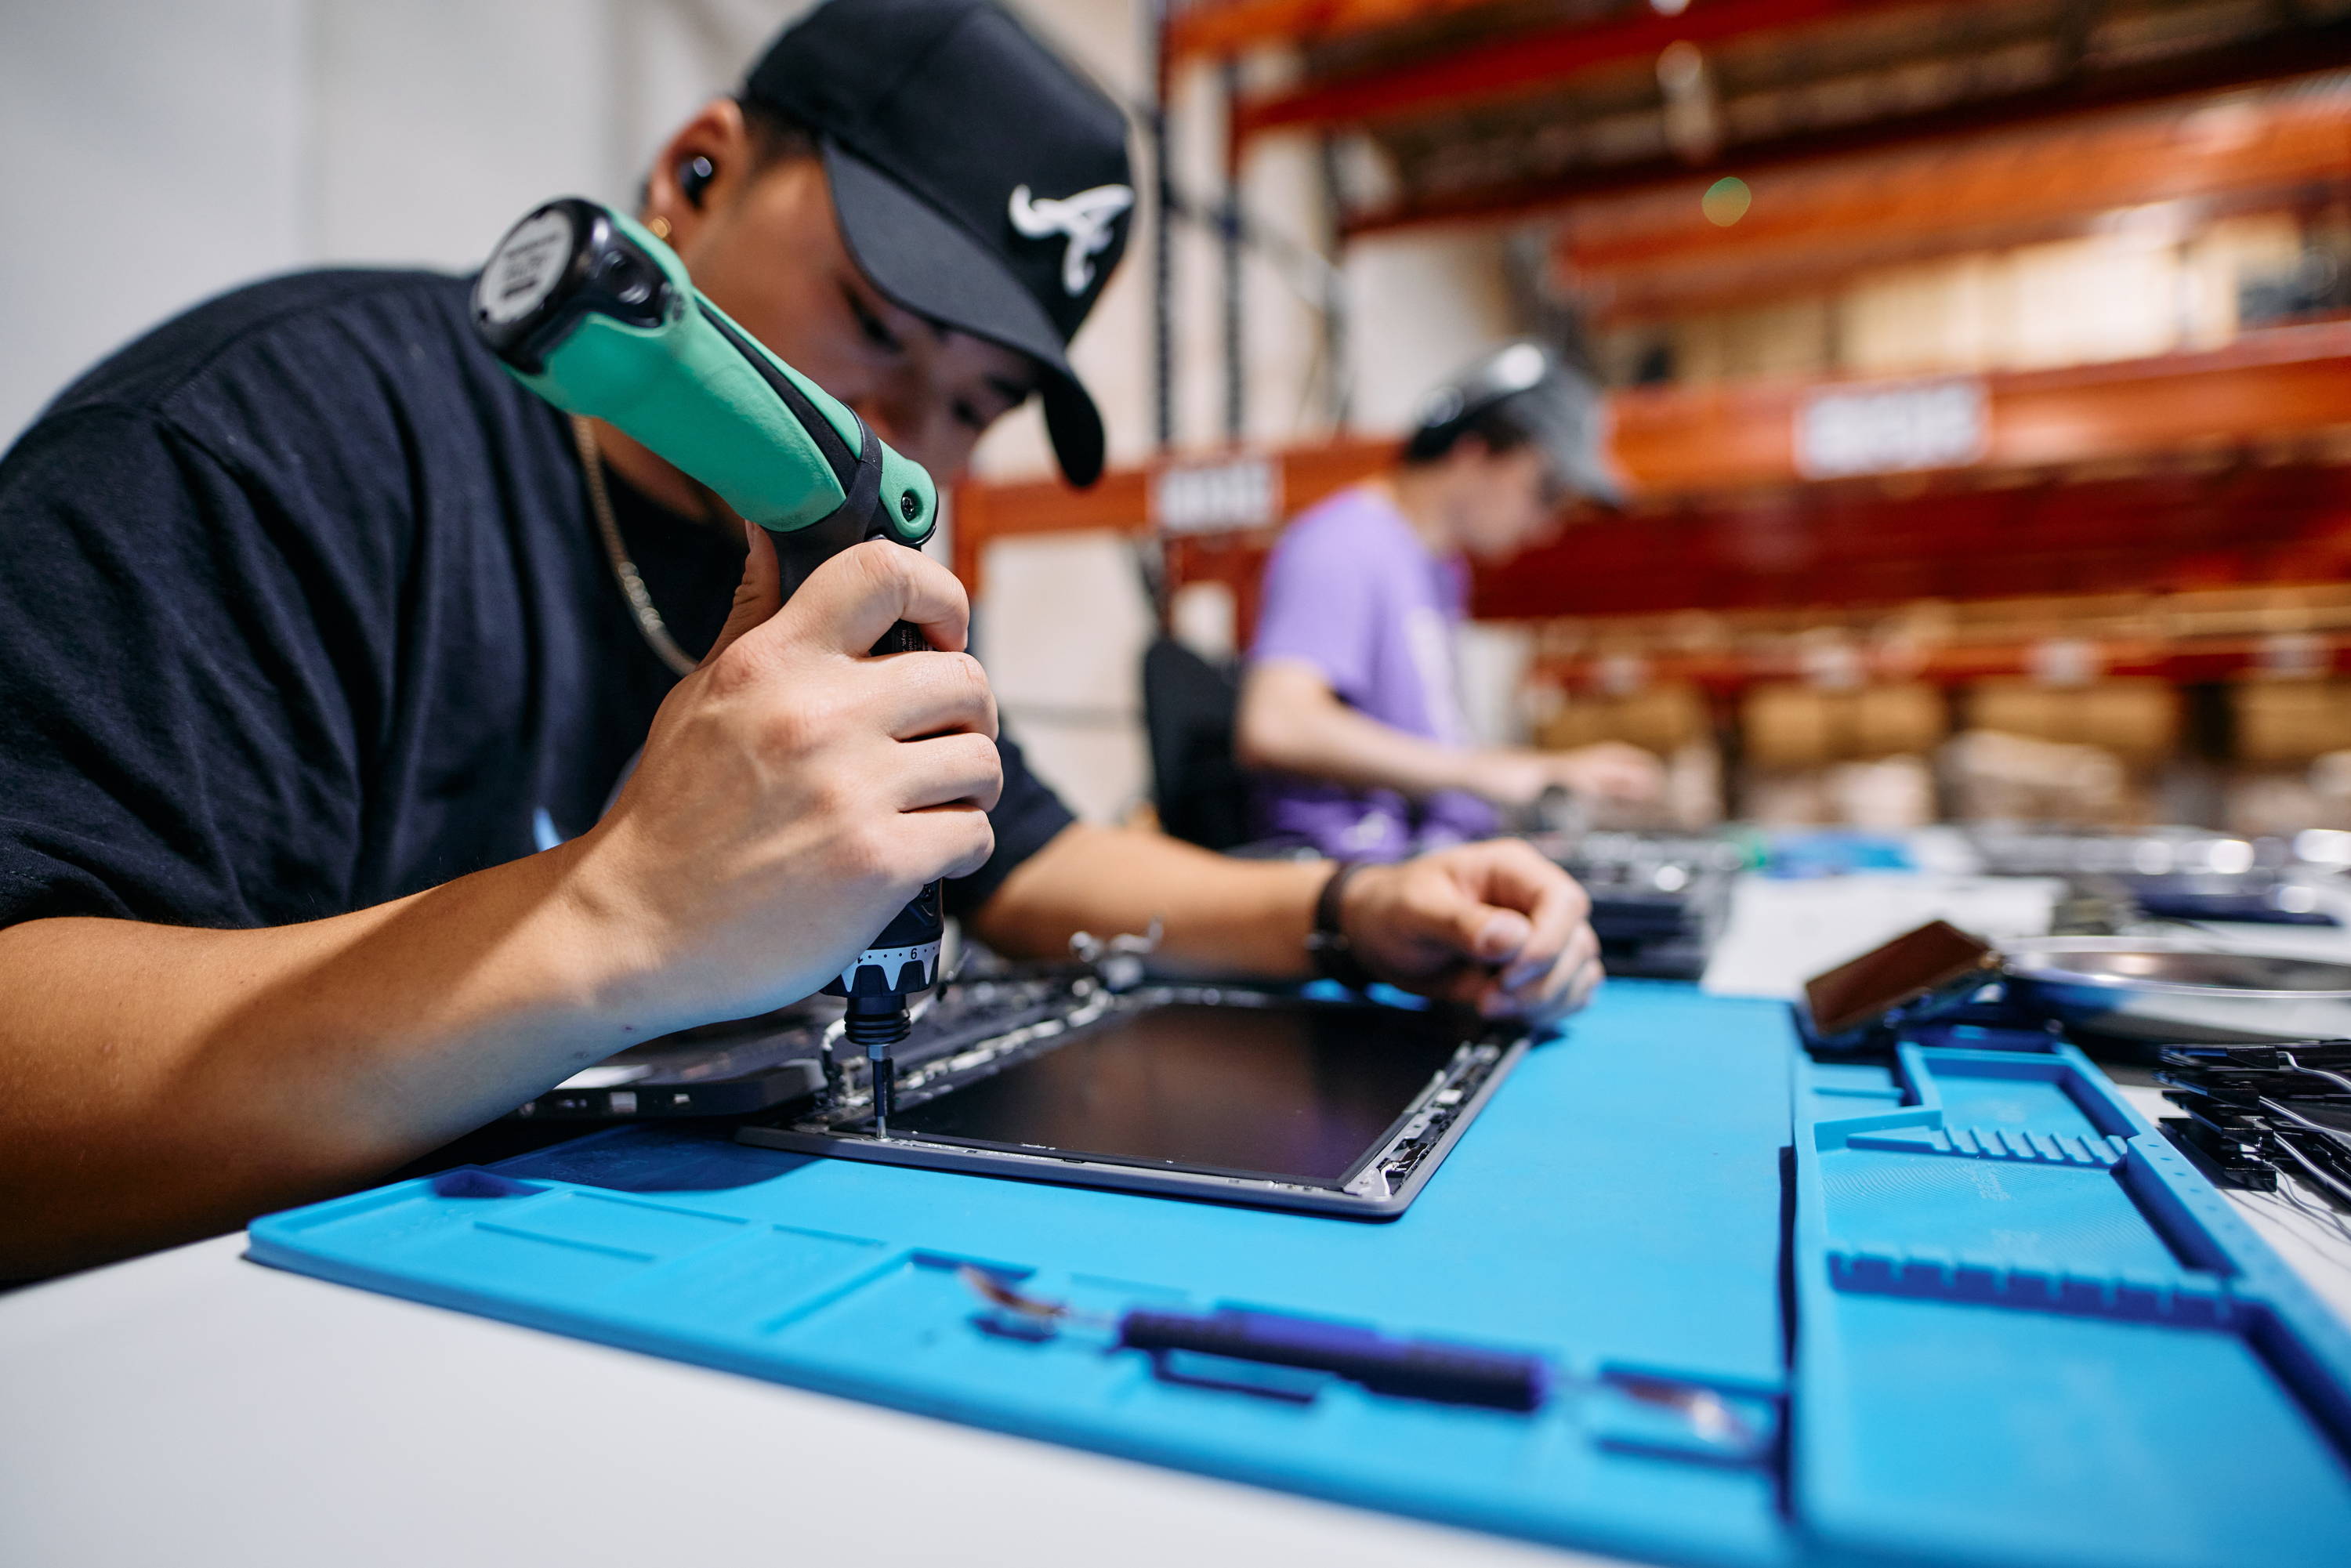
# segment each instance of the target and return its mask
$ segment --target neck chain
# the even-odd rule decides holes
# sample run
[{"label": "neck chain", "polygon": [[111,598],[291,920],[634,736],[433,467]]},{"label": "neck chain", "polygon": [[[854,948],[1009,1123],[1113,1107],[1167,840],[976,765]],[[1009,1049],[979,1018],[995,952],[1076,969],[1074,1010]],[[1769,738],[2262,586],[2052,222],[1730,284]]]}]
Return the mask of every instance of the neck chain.
[{"label": "neck chain", "polygon": [[643,639],[662,662],[681,678],[694,672],[698,663],[681,649],[671,634],[622,538],[606,482],[603,461],[590,420],[575,414],[569,420],[583,468],[590,502],[611,570],[629,605]]}]

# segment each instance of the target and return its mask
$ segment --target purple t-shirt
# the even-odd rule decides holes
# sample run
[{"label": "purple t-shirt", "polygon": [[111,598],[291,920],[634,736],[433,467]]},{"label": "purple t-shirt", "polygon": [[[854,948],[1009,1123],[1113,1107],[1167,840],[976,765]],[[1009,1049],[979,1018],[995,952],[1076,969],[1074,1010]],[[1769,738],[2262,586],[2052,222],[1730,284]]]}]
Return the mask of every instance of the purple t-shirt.
[{"label": "purple t-shirt", "polygon": [[[1467,744],[1452,658],[1455,635],[1467,612],[1467,574],[1461,560],[1433,556],[1382,490],[1362,486],[1342,491],[1302,514],[1286,528],[1268,562],[1251,660],[1301,660],[1319,671],[1335,694],[1355,710],[1393,727],[1447,745]],[[1447,791],[1415,803],[1394,790],[1358,790],[1290,776],[1269,776],[1258,788],[1259,829],[1268,836],[1301,837],[1326,853],[1357,859],[1393,859],[1438,844],[1490,835],[1499,824],[1493,810],[1475,796]]]}]

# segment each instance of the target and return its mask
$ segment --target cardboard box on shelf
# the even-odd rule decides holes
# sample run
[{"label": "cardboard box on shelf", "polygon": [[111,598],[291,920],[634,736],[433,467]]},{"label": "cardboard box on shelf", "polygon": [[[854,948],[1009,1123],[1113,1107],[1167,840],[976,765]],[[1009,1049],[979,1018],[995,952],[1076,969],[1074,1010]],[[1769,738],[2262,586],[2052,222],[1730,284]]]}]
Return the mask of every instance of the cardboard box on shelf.
[{"label": "cardboard box on shelf", "polygon": [[2150,768],[2170,756],[2178,747],[2180,721],[2179,692],[2167,681],[2150,677],[2123,677],[2075,686],[2059,686],[2024,678],[1988,679],[1975,683],[1966,697],[1970,728],[2056,744],[2092,746],[2109,753],[2134,771]]},{"label": "cardboard box on shelf", "polygon": [[1858,689],[1849,695],[1852,733],[1852,755],[1860,758],[1885,758],[1928,754],[1948,735],[1949,726],[1947,705],[1940,689],[1924,683],[1878,684]]},{"label": "cardboard box on shelf", "polygon": [[1923,826],[1937,820],[1937,797],[1933,772],[1925,757],[1899,755],[1865,761],[1848,761],[1800,769],[1751,768],[1746,777],[1740,815],[1760,824],[1772,827],[1844,826],[1880,831],[1899,831]]},{"label": "cardboard box on shelf", "polygon": [[2131,766],[2143,768],[2171,756],[2179,747],[2181,706],[2177,689],[2166,681],[2150,678],[2106,680],[2082,689],[2077,695],[2078,729],[2069,738],[2111,750]]},{"label": "cardboard box on shelf", "polygon": [[1833,759],[1838,753],[1837,727],[1832,695],[1802,685],[1776,683],[1758,685],[1747,693],[1741,708],[1745,756],[1751,768],[1766,770],[1791,770],[1814,768]]},{"label": "cardboard box on shelf", "polygon": [[1947,734],[1946,706],[1940,690],[1926,683],[1887,683],[1832,691],[1800,683],[1764,683],[1749,690],[1742,707],[1745,755],[1751,767],[1768,770],[1811,768],[1843,762],[1865,762],[1929,752]]},{"label": "cardboard box on shelf", "polygon": [[1711,723],[1704,695],[1693,685],[1666,683],[1619,695],[1583,695],[1561,697],[1537,726],[1536,743],[1549,749],[1566,749],[1608,740],[1624,741],[1667,758],[1687,746],[1711,742]]},{"label": "cardboard box on shelf", "polygon": [[2129,826],[2150,820],[2153,807],[2144,789],[2135,788],[2119,757],[2104,747],[2047,740],[1993,729],[1971,729],[1951,739],[1938,757],[1945,794],[1953,816],[1961,821],[2001,821],[2090,827]]},{"label": "cardboard box on shelf", "polygon": [[2309,829],[2351,830],[2351,750],[2336,750],[2319,756],[2304,768],[2240,765],[2222,780],[2222,826],[2231,831],[2250,836],[2289,836]]},{"label": "cardboard box on shelf", "polygon": [[2293,677],[2248,679],[2231,690],[2234,760],[2253,769],[2290,768],[2351,747],[2351,682]]}]

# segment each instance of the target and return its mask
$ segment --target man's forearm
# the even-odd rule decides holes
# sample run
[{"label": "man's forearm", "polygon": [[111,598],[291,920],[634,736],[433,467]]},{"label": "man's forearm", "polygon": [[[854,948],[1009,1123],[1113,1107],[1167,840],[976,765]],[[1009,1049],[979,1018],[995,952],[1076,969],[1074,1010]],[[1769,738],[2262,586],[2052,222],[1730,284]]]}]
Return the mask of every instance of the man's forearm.
[{"label": "man's forearm", "polygon": [[664,1029],[665,1019],[634,1016],[629,965],[565,875],[568,848],[494,869],[394,903],[301,925],[244,931],[197,930],[102,919],[44,919],[0,930],[0,1188],[23,1196],[0,1255],[0,1276],[44,1273],[204,1233],[392,1167],[525,1100],[583,1065]]},{"label": "man's forearm", "polygon": [[1155,965],[1174,969],[1271,978],[1294,978],[1307,972],[1305,939],[1311,925],[1314,900],[1332,869],[1328,862],[1234,860],[1155,833],[1081,826],[1071,826],[1018,868],[981,911],[974,928],[989,946],[1013,957],[1052,957],[1067,955],[1070,936],[1082,930],[1102,937],[1144,931],[1157,919],[1164,929]]},{"label": "man's forearm", "polygon": [[1312,671],[1277,664],[1252,669],[1244,684],[1237,727],[1237,747],[1243,763],[1357,788],[1395,789],[1414,798],[1474,787],[1473,753],[1405,732],[1361,714],[1338,699]]},{"label": "man's forearm", "polygon": [[[813,573],[785,605],[772,542],[751,528],[743,583],[714,652],[663,701],[638,767],[599,824],[568,844],[384,905],[301,925],[251,931],[193,930],[93,919],[37,920],[0,932],[0,1180],[24,1222],[0,1235],[0,1274],[46,1271],[197,1234],[392,1166],[490,1118],[616,1051],[689,1025],[759,1014],[817,990],[926,882],[975,871],[993,844],[987,817],[1002,784],[992,700],[977,665],[961,653],[967,606],[960,585],[938,564],[881,539],[840,553]],[[923,627],[935,652],[868,658],[874,640],[897,621]]]},{"label": "man's forearm", "polygon": [[1301,723],[1293,744],[1297,749],[1288,769],[1357,787],[1395,789],[1414,799],[1471,787],[1468,755],[1464,749],[1398,730],[1333,702]]}]

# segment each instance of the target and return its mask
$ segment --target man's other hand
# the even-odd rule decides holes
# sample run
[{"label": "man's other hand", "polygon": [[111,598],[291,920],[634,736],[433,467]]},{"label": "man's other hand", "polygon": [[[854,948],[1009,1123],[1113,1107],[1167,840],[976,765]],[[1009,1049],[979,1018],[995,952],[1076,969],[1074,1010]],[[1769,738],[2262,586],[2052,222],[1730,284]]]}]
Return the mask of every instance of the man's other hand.
[{"label": "man's other hand", "polygon": [[1595,799],[1645,803],[1657,799],[1664,789],[1665,770],[1657,757],[1647,749],[1620,741],[1603,741],[1548,755],[1557,781],[1578,795]]},{"label": "man's other hand", "polygon": [[1588,922],[1589,897],[1563,871],[1520,841],[1499,840],[1450,848],[1393,865],[1369,866],[1355,873],[1343,890],[1339,924],[1358,956],[1374,975],[1411,991],[1475,1006],[1485,1017],[1519,1017],[1540,1026],[1583,1006],[1603,977],[1597,940]]},{"label": "man's other hand", "polygon": [[1640,803],[1658,799],[1666,782],[1663,765],[1651,751],[1623,742],[1605,741],[1556,752],[1512,747],[1465,753],[1465,784],[1491,801],[1507,808],[1531,807],[1548,789],[1562,788],[1589,799]]},{"label": "man's other hand", "polygon": [[[987,814],[1002,789],[995,705],[985,674],[964,649],[969,608],[962,585],[941,565],[890,541],[868,541],[826,560],[780,610],[777,556],[766,530],[750,527],[746,577],[715,648],[662,704],[639,765],[611,812],[582,841],[573,884],[600,914],[609,936],[635,960],[648,1011],[691,1020],[752,1014],[807,996],[831,979],[925,882],[975,872],[994,848]],[[870,647],[900,620],[921,627],[932,650],[870,658]]]}]

